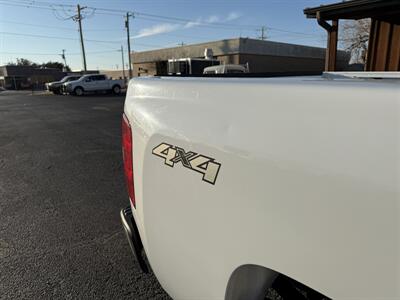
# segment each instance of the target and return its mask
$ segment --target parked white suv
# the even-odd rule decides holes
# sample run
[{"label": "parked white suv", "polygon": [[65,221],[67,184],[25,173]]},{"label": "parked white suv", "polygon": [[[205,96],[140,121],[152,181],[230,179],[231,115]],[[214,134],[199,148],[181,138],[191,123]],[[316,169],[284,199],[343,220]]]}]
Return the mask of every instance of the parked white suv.
[{"label": "parked white suv", "polygon": [[68,82],[63,85],[63,89],[64,93],[76,95],[81,96],[86,92],[112,91],[115,94],[119,94],[124,86],[125,85],[124,80],[118,80],[108,79],[106,75],[102,74],[94,74],[90,75],[85,75],[75,81]]}]

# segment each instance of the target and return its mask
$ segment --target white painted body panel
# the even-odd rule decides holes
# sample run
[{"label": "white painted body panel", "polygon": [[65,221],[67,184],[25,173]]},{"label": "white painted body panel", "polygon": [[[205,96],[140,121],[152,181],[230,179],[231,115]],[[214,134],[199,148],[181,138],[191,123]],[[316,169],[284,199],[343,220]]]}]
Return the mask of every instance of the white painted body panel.
[{"label": "white painted body panel", "polygon": [[[125,111],[133,130],[136,207],[133,211],[146,252],[153,270],[165,290],[175,299],[223,299],[230,275],[239,265],[252,264],[264,266],[284,274],[334,299],[400,299],[400,147],[400,81],[347,79],[331,80],[315,77],[260,79],[242,78],[141,78],[131,80],[126,98]],[[163,159],[152,154],[152,148],[163,142],[212,157],[222,165],[215,186],[202,181],[201,175],[177,164],[172,168],[165,165]]]}]

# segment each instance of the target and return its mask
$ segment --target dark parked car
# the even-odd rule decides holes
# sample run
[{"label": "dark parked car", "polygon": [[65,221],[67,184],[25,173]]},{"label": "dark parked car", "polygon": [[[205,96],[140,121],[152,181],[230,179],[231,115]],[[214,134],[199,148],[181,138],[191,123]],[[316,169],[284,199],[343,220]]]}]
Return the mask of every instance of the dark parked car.
[{"label": "dark parked car", "polygon": [[67,82],[76,80],[80,78],[82,76],[80,75],[72,75],[70,76],[66,76],[59,81],[52,82],[46,83],[46,88],[47,90],[52,92],[55,94],[61,94],[61,89],[63,84]]}]

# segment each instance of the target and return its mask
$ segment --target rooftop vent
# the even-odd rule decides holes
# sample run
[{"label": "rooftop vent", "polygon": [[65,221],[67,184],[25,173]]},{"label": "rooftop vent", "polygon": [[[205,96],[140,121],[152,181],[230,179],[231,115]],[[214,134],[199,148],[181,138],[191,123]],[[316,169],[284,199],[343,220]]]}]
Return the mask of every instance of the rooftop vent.
[{"label": "rooftop vent", "polygon": [[210,60],[213,59],[213,50],[210,48],[205,48],[204,53],[205,60],[206,59]]}]

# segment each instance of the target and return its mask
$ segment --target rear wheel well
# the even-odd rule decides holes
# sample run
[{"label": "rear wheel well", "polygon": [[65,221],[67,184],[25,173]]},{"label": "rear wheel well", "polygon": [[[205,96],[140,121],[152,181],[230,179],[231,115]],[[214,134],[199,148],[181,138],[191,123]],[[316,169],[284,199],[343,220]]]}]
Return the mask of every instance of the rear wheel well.
[{"label": "rear wheel well", "polygon": [[244,299],[248,300],[281,299],[317,300],[329,299],[329,298],[310,288],[297,281],[271,269],[257,265],[247,264],[239,267],[233,271],[228,282],[225,295],[225,300],[240,300]]}]

